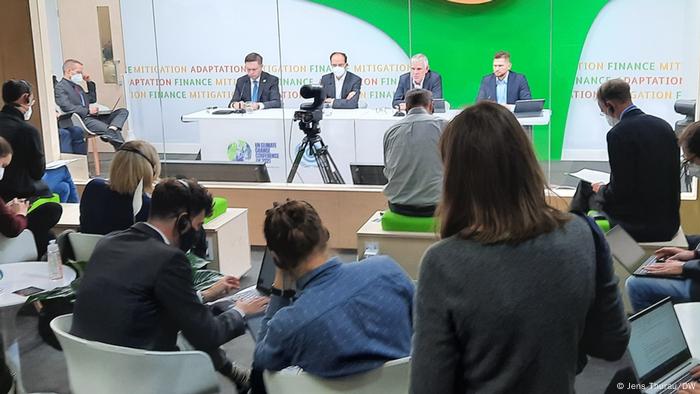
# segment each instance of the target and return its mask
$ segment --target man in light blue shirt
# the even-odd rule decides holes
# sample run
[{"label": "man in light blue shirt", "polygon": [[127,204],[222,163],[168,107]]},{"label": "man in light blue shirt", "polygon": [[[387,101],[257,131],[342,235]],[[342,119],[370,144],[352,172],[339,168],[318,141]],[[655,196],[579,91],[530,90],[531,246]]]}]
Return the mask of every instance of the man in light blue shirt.
[{"label": "man in light blue shirt", "polygon": [[512,66],[509,53],[504,51],[499,51],[494,55],[493,64],[493,73],[484,76],[482,80],[476,101],[486,100],[495,101],[500,104],[514,104],[519,100],[527,100],[532,98],[531,92],[525,75],[510,70]]}]

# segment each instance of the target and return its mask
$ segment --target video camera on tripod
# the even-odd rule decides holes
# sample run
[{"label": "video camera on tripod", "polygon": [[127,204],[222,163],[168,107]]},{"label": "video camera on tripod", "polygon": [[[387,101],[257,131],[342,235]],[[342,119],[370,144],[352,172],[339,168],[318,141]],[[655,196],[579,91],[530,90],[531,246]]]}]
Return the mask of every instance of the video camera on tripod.
[{"label": "video camera on tripod", "polygon": [[324,103],[323,90],[322,85],[305,85],[300,88],[300,93],[303,98],[313,98],[313,103],[301,103],[299,111],[295,111],[293,119],[294,121],[298,121],[300,129],[306,133],[316,134],[320,132],[319,127],[319,123],[323,116],[322,108]]},{"label": "video camera on tripod", "polygon": [[300,88],[300,93],[303,98],[313,98],[313,103],[304,103],[300,105],[300,110],[294,112],[293,120],[299,122],[299,127],[305,134],[294,161],[287,179],[287,183],[292,183],[306,149],[308,149],[310,154],[314,157],[324,183],[329,184],[344,184],[344,181],[333,160],[327,147],[321,138],[319,124],[323,117],[322,109],[324,104],[323,88],[319,85],[305,85]]}]

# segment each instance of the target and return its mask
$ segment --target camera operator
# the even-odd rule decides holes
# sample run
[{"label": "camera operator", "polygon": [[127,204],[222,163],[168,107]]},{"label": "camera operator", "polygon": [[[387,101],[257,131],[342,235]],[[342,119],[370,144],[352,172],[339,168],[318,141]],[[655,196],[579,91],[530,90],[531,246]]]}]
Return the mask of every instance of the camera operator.
[{"label": "camera operator", "polygon": [[[288,201],[267,210],[264,225],[264,235],[277,267],[272,296],[263,321],[254,356],[252,382],[253,393],[265,393],[262,378],[262,370],[278,371],[290,366],[298,366],[308,373],[325,378],[334,378],[358,373],[377,368],[387,361],[407,356],[410,352],[412,329],[411,315],[414,286],[409,277],[391,258],[384,256],[371,257],[360,263],[342,263],[337,257],[329,259],[327,245],[330,235],[314,208],[304,201]],[[293,283],[299,293],[294,297]]]}]

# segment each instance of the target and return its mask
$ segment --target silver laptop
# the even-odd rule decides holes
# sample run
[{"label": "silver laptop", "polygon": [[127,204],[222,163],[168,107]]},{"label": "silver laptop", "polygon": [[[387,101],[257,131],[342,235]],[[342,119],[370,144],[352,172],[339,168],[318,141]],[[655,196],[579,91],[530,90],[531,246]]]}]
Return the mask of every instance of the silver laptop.
[{"label": "silver laptop", "polygon": [[513,112],[516,117],[520,118],[535,117],[541,117],[544,106],[545,99],[531,99],[529,100],[517,100],[514,107]]},{"label": "silver laptop", "polygon": [[[656,276],[645,269],[650,264],[666,261],[663,259],[658,259],[653,255],[647,256],[643,249],[638,244],[619,224],[607,232],[605,236],[611,250],[612,255],[622,264],[629,273],[638,276]],[[666,278],[680,278],[680,276],[663,276]]]},{"label": "silver laptop", "polygon": [[689,371],[700,363],[700,360],[692,358],[685,338],[671,301],[667,298],[636,314],[630,318],[631,334],[628,349],[639,385],[644,394],[667,394],[674,393],[684,383],[693,381]]}]

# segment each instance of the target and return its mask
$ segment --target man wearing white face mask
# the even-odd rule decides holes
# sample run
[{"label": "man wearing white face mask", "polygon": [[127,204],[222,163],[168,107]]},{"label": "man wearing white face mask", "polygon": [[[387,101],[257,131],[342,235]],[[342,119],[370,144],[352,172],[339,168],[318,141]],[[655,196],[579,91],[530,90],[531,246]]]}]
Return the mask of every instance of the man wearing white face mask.
[{"label": "man wearing white face mask", "polygon": [[325,98],[325,103],[336,109],[353,109],[358,108],[358,103],[360,96],[361,85],[362,81],[360,77],[347,70],[347,54],[340,52],[333,52],[330,57],[332,72],[322,76],[320,83],[323,87]]},{"label": "man wearing white face mask", "polygon": [[680,155],[676,137],[670,125],[662,119],[644,113],[632,103],[630,86],[622,79],[612,79],[601,85],[597,93],[597,100],[601,113],[612,127],[607,134],[608,153],[611,171],[610,182],[606,184],[598,183],[592,185],[585,183],[580,184],[571,206],[572,211],[586,212],[590,209],[601,210],[608,216],[612,224],[619,224],[638,242],[669,241],[677,233],[680,223],[680,181],[679,177]]},{"label": "man wearing white face mask", "polygon": [[[109,114],[99,115],[97,106],[91,105],[97,102],[96,84],[91,80],[89,75],[84,72],[83,64],[77,60],[69,59],[63,63],[63,79],[55,84],[55,97],[56,103],[63,112],[75,114],[71,119],[74,125],[83,128],[86,134],[98,134],[104,142],[109,142],[116,150],[125,142],[121,132],[128,116],[128,111],[122,108],[116,109]],[[84,91],[80,84],[85,82],[89,91]]]}]

